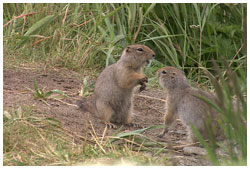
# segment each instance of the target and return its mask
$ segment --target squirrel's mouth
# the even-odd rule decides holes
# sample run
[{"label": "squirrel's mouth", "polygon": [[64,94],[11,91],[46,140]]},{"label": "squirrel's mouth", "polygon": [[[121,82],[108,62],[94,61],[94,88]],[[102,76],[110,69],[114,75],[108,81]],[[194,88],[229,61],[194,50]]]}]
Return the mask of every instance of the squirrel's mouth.
[{"label": "squirrel's mouth", "polygon": [[149,60],[145,60],[143,63],[144,66],[147,66],[150,62],[150,58]]}]

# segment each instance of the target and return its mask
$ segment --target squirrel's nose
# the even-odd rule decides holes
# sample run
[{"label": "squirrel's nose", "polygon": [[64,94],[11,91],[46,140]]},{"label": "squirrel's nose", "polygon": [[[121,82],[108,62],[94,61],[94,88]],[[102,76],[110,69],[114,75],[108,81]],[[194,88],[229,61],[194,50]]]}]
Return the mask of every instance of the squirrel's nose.
[{"label": "squirrel's nose", "polygon": [[152,58],[155,58],[155,54],[154,55],[153,53]]},{"label": "squirrel's nose", "polygon": [[160,71],[159,69],[156,73],[156,77],[159,78],[160,76]]}]

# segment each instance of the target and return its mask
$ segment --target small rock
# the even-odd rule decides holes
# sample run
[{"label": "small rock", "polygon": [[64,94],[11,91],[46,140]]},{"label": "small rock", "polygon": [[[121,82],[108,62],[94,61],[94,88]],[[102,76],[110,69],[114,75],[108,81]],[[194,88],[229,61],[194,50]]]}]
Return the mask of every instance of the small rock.
[{"label": "small rock", "polygon": [[203,156],[207,155],[207,151],[203,148],[191,146],[189,147],[185,147],[183,148],[184,154],[189,155],[194,154]]},{"label": "small rock", "polygon": [[178,130],[174,132],[177,134],[184,135],[186,135],[186,132],[182,130]]}]

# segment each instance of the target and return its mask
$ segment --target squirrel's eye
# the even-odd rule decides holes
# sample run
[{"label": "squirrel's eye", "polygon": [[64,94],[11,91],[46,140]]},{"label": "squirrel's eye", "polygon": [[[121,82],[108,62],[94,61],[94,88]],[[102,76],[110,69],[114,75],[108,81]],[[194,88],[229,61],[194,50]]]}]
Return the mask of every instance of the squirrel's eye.
[{"label": "squirrel's eye", "polygon": [[143,51],[143,49],[141,48],[136,49],[139,51]]},{"label": "squirrel's eye", "polygon": [[168,73],[164,70],[163,69],[162,74],[166,74]]}]

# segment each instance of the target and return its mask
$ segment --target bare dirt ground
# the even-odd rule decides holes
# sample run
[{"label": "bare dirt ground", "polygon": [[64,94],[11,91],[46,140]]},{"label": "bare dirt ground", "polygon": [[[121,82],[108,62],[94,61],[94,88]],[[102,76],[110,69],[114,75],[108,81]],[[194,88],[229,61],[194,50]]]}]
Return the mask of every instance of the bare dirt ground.
[{"label": "bare dirt ground", "polygon": [[[76,103],[77,99],[80,99],[79,93],[83,77],[81,74],[61,68],[51,68],[44,70],[42,67],[38,68],[34,68],[27,66],[29,67],[15,68],[5,68],[3,71],[3,100],[4,110],[12,107],[16,107],[24,105],[32,106],[36,113],[55,118],[62,123],[62,127],[84,137],[86,133],[86,122],[91,121],[95,130],[98,135],[102,135],[105,125],[93,116],[88,114],[87,112],[83,112],[74,106]],[[163,123],[164,109],[164,102],[160,99],[164,99],[164,92],[160,90],[148,90],[139,93],[136,93],[134,99],[134,108],[135,114],[133,122],[146,127],[156,125],[160,125]],[[184,155],[183,148],[171,150],[171,161],[173,165],[213,165],[203,155],[203,157],[193,154]],[[39,88],[47,91],[54,89],[58,89],[65,92],[70,97],[62,100],[63,102],[51,99],[47,101],[48,105],[38,100],[35,100],[31,92],[27,87],[34,90],[33,81],[36,80]],[[159,140],[174,146],[182,145],[186,137],[186,131],[181,122],[177,122],[175,126],[165,135],[164,139]],[[158,136],[162,129],[154,129],[150,130],[147,130],[144,134],[151,138],[158,140],[157,134]],[[138,128],[128,127],[124,126],[122,130],[135,130]],[[107,135],[114,133],[115,129],[108,129]]]}]

